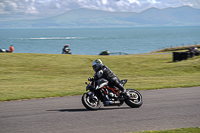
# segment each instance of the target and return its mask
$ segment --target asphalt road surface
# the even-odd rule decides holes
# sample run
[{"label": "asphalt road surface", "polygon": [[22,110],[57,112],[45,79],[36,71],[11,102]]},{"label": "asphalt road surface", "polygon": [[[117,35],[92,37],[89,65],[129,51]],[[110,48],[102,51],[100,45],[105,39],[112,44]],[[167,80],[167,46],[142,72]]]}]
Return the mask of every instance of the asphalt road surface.
[{"label": "asphalt road surface", "polygon": [[117,106],[107,107],[102,106],[101,110],[95,111],[89,111],[85,109],[81,102],[81,96],[75,96],[56,98],[41,99],[17,101],[5,102],[0,102],[0,133],[116,133],[133,132],[147,130],[161,130],[178,128],[191,127],[200,127],[200,87],[193,87],[191,88],[187,88],[165,89],[155,90],[139,91],[143,96],[143,105],[139,108],[129,108],[125,103],[120,107]]}]

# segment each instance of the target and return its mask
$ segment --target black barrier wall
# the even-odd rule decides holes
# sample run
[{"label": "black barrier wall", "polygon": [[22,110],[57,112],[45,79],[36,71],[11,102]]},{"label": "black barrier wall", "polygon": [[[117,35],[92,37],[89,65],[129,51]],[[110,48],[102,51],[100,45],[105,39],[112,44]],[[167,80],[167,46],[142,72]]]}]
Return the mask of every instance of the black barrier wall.
[{"label": "black barrier wall", "polygon": [[186,51],[188,52],[173,52],[173,62],[175,62],[183,60],[188,60],[186,59],[191,58],[195,56],[198,56],[200,53],[198,52],[194,53],[196,52],[192,52]]}]

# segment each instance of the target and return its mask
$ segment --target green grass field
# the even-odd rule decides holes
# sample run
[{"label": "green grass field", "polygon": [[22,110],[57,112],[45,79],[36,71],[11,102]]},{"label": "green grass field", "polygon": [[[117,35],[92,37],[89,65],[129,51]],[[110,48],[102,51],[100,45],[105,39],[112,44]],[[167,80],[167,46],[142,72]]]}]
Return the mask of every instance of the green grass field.
[{"label": "green grass field", "polygon": [[134,133],[200,133],[200,128],[198,127],[194,127],[190,128],[185,128],[175,129],[169,130],[155,131],[147,131],[135,132],[131,132]]},{"label": "green grass field", "polygon": [[100,58],[103,62],[106,65],[121,79],[127,78],[128,82],[125,87],[128,88],[134,88],[138,90],[142,90],[166,88],[183,87],[200,86],[199,77],[200,79],[200,56],[199,56],[178,62],[172,62],[172,54],[160,54],[138,55],[122,55],[110,56],[88,55],[73,55],[43,54],[9,53],[0,53],[0,101],[4,101],[24,99],[67,96],[72,95],[77,95],[85,93],[85,83],[89,77],[93,76],[94,72],[91,67],[93,60]]}]

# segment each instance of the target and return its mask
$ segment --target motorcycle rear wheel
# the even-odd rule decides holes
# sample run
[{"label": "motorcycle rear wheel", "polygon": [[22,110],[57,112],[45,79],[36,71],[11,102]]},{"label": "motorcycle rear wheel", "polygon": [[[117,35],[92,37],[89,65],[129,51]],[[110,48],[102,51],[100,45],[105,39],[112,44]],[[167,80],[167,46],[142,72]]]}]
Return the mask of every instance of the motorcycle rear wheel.
[{"label": "motorcycle rear wheel", "polygon": [[127,92],[128,90],[130,94],[130,98],[126,98],[125,101],[126,104],[132,108],[139,108],[143,103],[142,95],[136,90],[134,89],[127,89]]},{"label": "motorcycle rear wheel", "polygon": [[92,99],[91,96],[89,93],[84,93],[82,97],[82,104],[89,110],[98,110],[101,106],[101,102],[95,95]]}]

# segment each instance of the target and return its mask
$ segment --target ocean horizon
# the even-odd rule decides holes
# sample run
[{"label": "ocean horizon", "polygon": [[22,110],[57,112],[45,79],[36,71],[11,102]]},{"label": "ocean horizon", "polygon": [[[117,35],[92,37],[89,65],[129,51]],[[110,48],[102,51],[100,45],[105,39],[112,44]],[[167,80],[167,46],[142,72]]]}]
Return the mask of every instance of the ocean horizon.
[{"label": "ocean horizon", "polygon": [[9,49],[9,45],[13,45],[15,49],[14,53],[36,53],[57,54],[61,54],[64,45],[69,44],[72,54],[81,55],[97,55],[104,50],[108,50],[112,53],[117,53],[119,52],[129,54],[148,53],[160,49],[179,46],[184,46],[191,45],[200,44],[200,26],[192,26],[186,27],[183,26],[179,27],[144,27],[122,28],[75,28],[53,29],[0,29],[0,49]]}]

